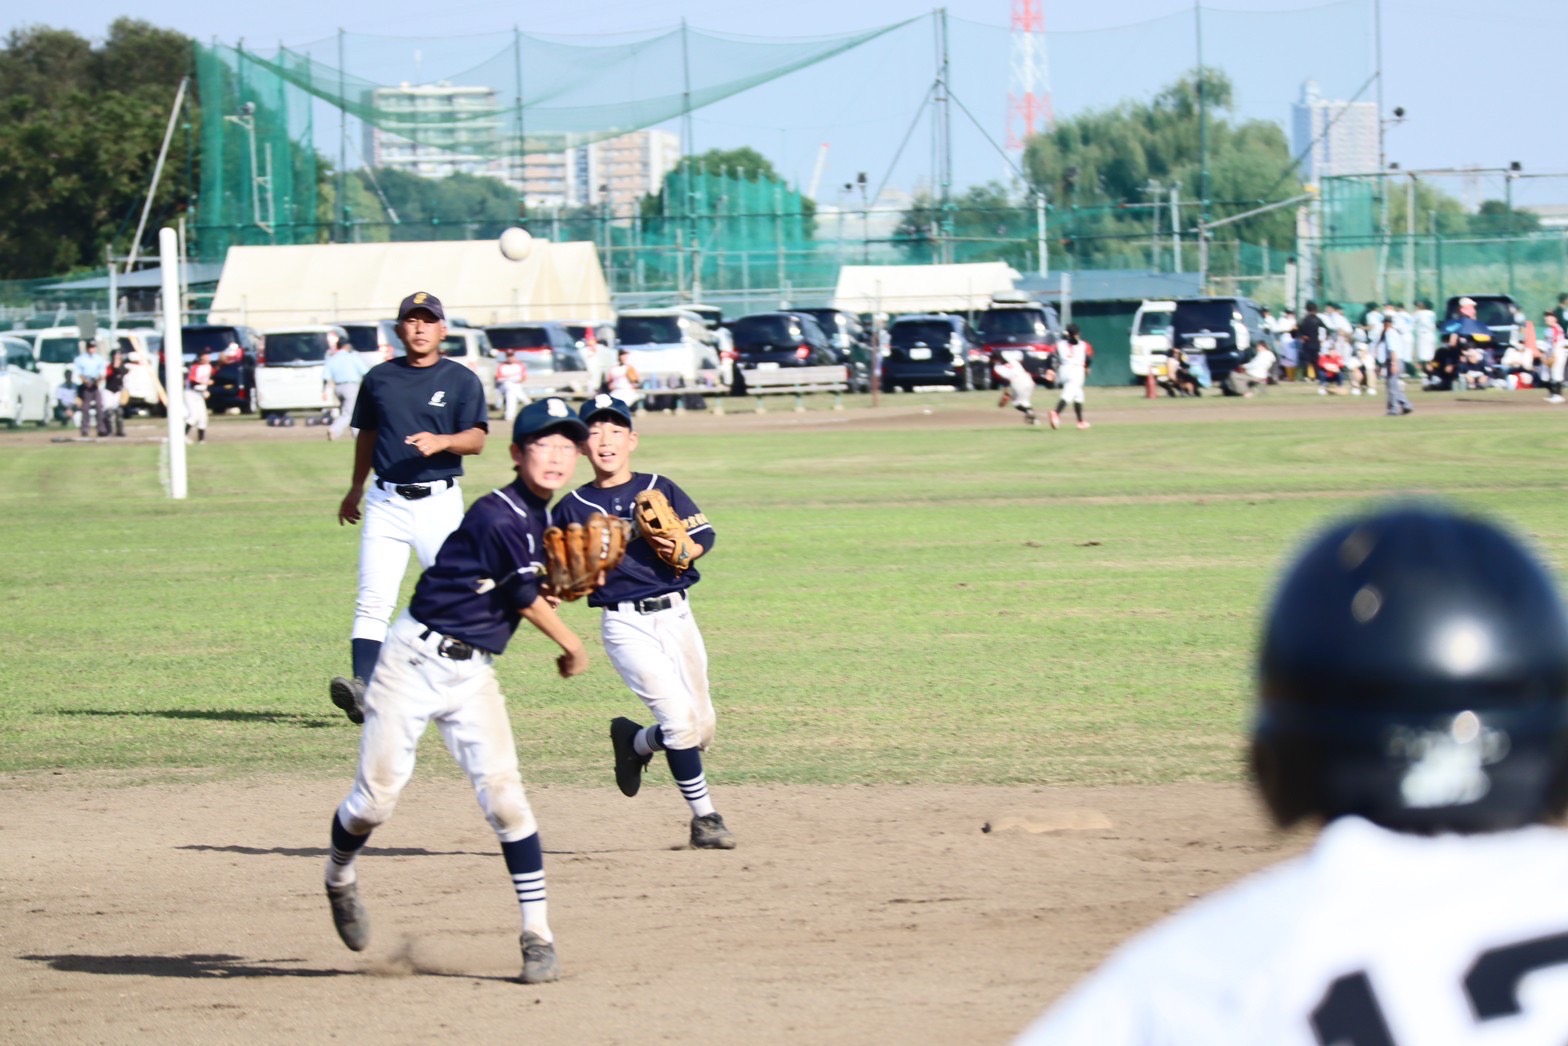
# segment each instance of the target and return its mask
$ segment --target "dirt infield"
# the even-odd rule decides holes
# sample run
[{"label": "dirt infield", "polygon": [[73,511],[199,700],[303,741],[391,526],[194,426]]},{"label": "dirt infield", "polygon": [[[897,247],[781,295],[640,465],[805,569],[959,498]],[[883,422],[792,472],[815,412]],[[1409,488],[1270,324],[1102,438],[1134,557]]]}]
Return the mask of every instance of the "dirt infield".
[{"label": "dirt infield", "polygon": [[0,1039],[18,1042],[455,1041],[778,1043],[1005,1041],[1130,932],[1302,844],[1269,831],[1240,787],[1212,785],[1109,788],[725,788],[725,814],[741,842],[733,853],[686,850],[684,807],[671,789],[626,800],[612,789],[541,788],[532,795],[545,838],[552,919],[565,975],[556,985],[518,984],[517,911],[495,842],[462,782],[417,778],[359,863],[374,935],[367,953],[350,953],[336,940],[320,882],[329,817],[346,782],[283,779],[145,785],[106,777],[42,774],[0,780],[0,995]]}]

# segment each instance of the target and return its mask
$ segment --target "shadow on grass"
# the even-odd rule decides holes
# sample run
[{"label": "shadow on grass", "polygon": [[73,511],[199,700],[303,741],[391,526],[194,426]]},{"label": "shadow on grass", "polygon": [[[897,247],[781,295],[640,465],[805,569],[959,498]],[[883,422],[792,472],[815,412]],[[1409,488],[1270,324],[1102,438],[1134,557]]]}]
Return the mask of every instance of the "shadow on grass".
[{"label": "shadow on grass", "polygon": [[295,959],[253,960],[230,954],[198,954],[176,955],[21,955],[20,959],[48,964],[51,968],[62,972],[202,979],[208,978],[259,977],[321,977],[356,976],[356,972],[333,969],[318,969],[284,964],[303,962]]},{"label": "shadow on grass", "polygon": [[294,725],[310,728],[320,728],[348,721],[339,714],[292,713],[242,710],[190,709],[55,709],[40,711],[36,714],[93,717],[152,717],[179,720],[196,720]]}]

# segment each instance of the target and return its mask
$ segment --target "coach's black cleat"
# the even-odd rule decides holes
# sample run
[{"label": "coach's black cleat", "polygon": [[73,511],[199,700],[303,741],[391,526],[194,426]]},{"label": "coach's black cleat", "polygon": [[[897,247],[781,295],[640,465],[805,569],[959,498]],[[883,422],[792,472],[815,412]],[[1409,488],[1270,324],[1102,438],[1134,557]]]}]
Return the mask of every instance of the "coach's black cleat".
[{"label": "coach's black cleat", "polygon": [[559,965],[553,943],[530,931],[524,931],[520,937],[523,965],[519,980],[525,984],[533,984],[553,982],[560,978]]},{"label": "coach's black cleat", "polygon": [[344,944],[352,951],[363,951],[368,945],[370,931],[368,915],[358,899],[357,882],[337,887],[328,884],[326,889],[336,930]]},{"label": "coach's black cleat", "polygon": [[351,679],[339,676],[332,679],[329,685],[329,695],[334,705],[344,712],[348,719],[356,725],[364,723],[364,696],[366,688],[365,683],[356,677]]},{"label": "coach's black cleat", "polygon": [[634,797],[640,789],[643,772],[653,756],[642,756],[635,749],[634,740],[642,726],[624,717],[616,717],[611,721],[610,732],[614,754],[614,768],[617,785],[624,796]]}]

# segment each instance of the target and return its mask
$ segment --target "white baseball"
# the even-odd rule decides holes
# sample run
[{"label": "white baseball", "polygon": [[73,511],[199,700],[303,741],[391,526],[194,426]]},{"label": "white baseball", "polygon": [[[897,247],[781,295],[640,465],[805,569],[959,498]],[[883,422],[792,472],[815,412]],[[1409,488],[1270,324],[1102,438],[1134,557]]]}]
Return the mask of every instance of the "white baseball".
[{"label": "white baseball", "polygon": [[505,230],[501,235],[498,242],[500,251],[508,260],[520,261],[526,258],[532,249],[532,237],[525,229],[518,227],[512,227]]}]

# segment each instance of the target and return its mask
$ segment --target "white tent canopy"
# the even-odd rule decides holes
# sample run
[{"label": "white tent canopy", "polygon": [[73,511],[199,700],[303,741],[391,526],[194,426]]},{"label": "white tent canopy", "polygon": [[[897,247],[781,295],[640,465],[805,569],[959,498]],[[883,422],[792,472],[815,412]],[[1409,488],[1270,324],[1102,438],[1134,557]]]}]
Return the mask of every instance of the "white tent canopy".
[{"label": "white tent canopy", "polygon": [[834,308],[857,313],[905,313],[927,311],[967,311],[988,308],[993,293],[1012,291],[1019,274],[1005,262],[963,264],[892,266],[845,266],[841,268],[833,302]]},{"label": "white tent canopy", "polygon": [[394,318],[399,301],[415,291],[429,291],[442,301],[448,319],[480,326],[516,320],[559,320],[606,321],[614,318],[608,289],[594,243],[535,241],[528,257],[515,263],[502,256],[495,240],[284,246],[243,246],[230,248],[211,308],[209,322],[242,324],[259,328]]}]

